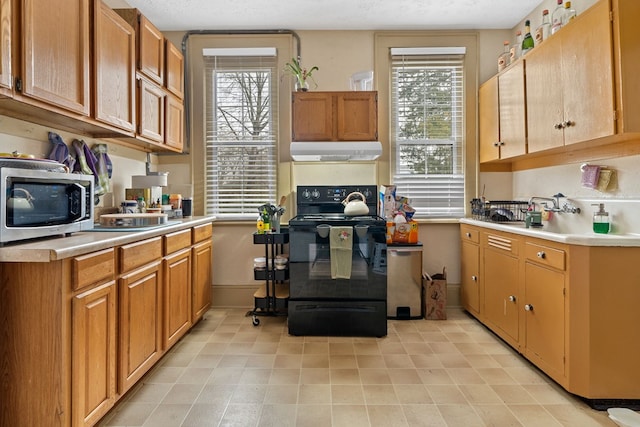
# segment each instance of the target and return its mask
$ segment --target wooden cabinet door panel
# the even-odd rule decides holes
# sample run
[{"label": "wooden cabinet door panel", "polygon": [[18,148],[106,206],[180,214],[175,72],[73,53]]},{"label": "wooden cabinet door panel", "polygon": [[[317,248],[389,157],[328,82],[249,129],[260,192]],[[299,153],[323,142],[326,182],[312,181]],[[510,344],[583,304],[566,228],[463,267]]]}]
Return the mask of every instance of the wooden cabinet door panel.
[{"label": "wooden cabinet door panel", "polygon": [[191,300],[192,296],[191,291],[191,249],[186,249],[169,256],[164,259],[164,279],[165,283],[163,299],[164,299],[164,333],[163,341],[165,350],[172,346],[188,331],[192,324],[191,307]]},{"label": "wooden cabinet door panel", "polygon": [[372,141],[377,139],[377,94],[370,92],[352,92],[339,94],[337,98],[336,112],[337,116],[337,139],[348,141]]},{"label": "wooden cabinet door panel", "polygon": [[165,132],[165,93],[158,85],[141,77],[138,81],[138,134],[143,137],[163,145]]},{"label": "wooden cabinet door panel", "polygon": [[168,146],[178,151],[182,151],[183,147],[184,123],[184,106],[182,101],[172,95],[167,95],[165,109],[166,114],[165,143]]},{"label": "wooden cabinet door panel", "polygon": [[162,301],[162,280],[161,260],[157,261],[144,268],[122,276],[119,283],[119,291],[120,309],[119,316],[120,324],[119,347],[119,393],[124,393],[142,377],[159,359],[162,353],[161,319]]},{"label": "wooden cabinet door panel", "polygon": [[182,52],[174,45],[170,41],[166,40],[165,58],[166,62],[165,77],[165,86],[171,93],[181,100],[183,99],[184,91],[184,60]]},{"label": "wooden cabinet door panel", "polygon": [[89,0],[22,0],[22,94],[83,115],[88,116],[90,111],[90,99],[89,64],[90,60],[89,41]]},{"label": "wooden cabinet door panel", "polygon": [[117,323],[116,314],[116,286],[115,281],[111,281],[73,298],[72,303],[72,368],[71,372],[72,390],[72,417],[74,426],[94,425],[114,405],[116,394],[116,327]]},{"label": "wooden cabinet door panel", "polygon": [[462,250],[461,287],[461,297],[463,305],[466,309],[478,315],[480,311],[480,299],[479,266],[479,248],[477,244],[470,243],[463,241],[461,245]]},{"label": "wooden cabinet door panel", "polygon": [[95,117],[96,119],[128,131],[135,131],[135,31],[126,21],[100,0],[95,10],[94,41],[95,86],[94,93]]},{"label": "wooden cabinet door panel", "polygon": [[12,79],[11,60],[12,56],[11,45],[11,36],[12,0],[0,0],[0,88],[12,89]]},{"label": "wooden cabinet door panel", "polygon": [[193,305],[192,316],[193,323],[200,319],[209,308],[211,304],[212,268],[212,243],[208,240],[193,247],[193,291],[192,303]]},{"label": "wooden cabinet door panel", "polygon": [[561,56],[553,59],[557,60],[561,58],[564,105],[564,121],[569,124],[564,130],[565,145],[586,141],[615,134],[614,109],[615,111],[613,69],[613,47],[611,23],[609,16],[609,1],[599,1],[583,14],[577,25],[567,25],[558,34],[563,42]]},{"label": "wooden cabinet door panel", "polygon": [[333,123],[333,112],[332,97],[330,93],[314,92],[294,92],[292,99],[292,123],[293,127],[292,138],[295,141],[325,141],[334,140]]},{"label": "wooden cabinet door panel", "polygon": [[484,266],[483,275],[484,309],[487,320],[504,332],[517,343],[519,339],[519,315],[518,304],[519,262],[515,248],[517,242],[501,237],[497,245],[491,245],[492,236],[488,236],[489,246],[484,246]]},{"label": "wooden cabinet door panel", "polygon": [[140,71],[152,80],[160,85],[164,84],[164,54],[165,46],[164,37],[160,31],[143,15],[138,15],[139,22],[138,35],[139,38],[138,43],[139,52],[138,53]]},{"label": "wooden cabinet door panel", "polygon": [[498,81],[500,141],[500,158],[503,159],[525,154],[526,152],[526,121],[525,98],[525,84],[524,61],[520,61],[512,66],[499,76]]},{"label": "wooden cabinet door panel", "polygon": [[486,162],[499,159],[500,154],[500,150],[498,145],[500,141],[498,83],[498,77],[494,76],[483,84],[479,89],[479,159],[480,163]]},{"label": "wooden cabinet door panel", "polygon": [[560,125],[564,120],[563,85],[560,61],[562,50],[561,40],[558,33],[544,42],[539,50],[534,49],[525,56],[526,67],[526,97],[528,132],[528,152],[530,153],[563,146],[563,134],[562,129],[557,129],[554,125]]},{"label": "wooden cabinet door panel", "polygon": [[524,311],[526,328],[525,349],[525,354],[531,359],[542,369],[554,378],[564,377],[565,335],[565,320],[564,273],[556,271],[527,262],[525,266],[525,295],[519,306],[523,308],[527,305],[529,310]]}]

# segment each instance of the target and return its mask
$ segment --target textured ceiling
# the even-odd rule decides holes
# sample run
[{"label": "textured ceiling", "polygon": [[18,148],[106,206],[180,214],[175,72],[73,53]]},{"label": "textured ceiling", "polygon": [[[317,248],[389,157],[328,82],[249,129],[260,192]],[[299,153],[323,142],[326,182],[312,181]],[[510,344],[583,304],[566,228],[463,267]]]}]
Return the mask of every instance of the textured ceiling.
[{"label": "textured ceiling", "polygon": [[236,0],[232,1],[212,0],[106,0],[110,7],[136,7],[162,31],[198,30],[245,30],[268,29],[312,30],[348,30],[443,29],[510,29],[540,4],[543,0],[287,0]]}]

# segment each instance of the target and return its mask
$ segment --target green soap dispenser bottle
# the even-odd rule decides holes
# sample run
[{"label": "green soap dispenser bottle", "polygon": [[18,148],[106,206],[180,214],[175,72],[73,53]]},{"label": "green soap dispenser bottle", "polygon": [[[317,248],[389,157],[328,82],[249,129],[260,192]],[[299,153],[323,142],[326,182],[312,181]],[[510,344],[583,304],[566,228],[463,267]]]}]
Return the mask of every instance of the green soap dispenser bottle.
[{"label": "green soap dispenser bottle", "polygon": [[593,206],[598,206],[598,211],[594,212],[593,217],[593,231],[596,233],[606,234],[610,232],[611,228],[610,218],[609,213],[604,210],[604,203],[597,204],[593,204]]}]

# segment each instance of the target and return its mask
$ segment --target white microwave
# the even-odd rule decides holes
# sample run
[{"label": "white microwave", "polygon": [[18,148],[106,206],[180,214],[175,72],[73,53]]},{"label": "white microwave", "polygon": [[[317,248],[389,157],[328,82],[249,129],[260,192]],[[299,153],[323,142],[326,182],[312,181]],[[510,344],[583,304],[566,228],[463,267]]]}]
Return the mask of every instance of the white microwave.
[{"label": "white microwave", "polygon": [[63,164],[60,169],[44,168],[31,169],[23,167],[20,162],[18,167],[0,167],[0,246],[10,242],[47,237],[69,235],[74,232],[93,229],[94,207],[94,175],[65,173]]}]

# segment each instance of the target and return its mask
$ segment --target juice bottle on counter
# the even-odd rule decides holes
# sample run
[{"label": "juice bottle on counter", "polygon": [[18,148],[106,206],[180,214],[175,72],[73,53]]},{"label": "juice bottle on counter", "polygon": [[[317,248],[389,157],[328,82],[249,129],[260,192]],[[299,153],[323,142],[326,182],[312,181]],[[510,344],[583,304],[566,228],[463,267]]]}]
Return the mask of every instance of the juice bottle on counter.
[{"label": "juice bottle on counter", "polygon": [[170,194],[169,199],[169,203],[172,207],[172,209],[179,209],[181,208],[182,196],[181,194]]}]

